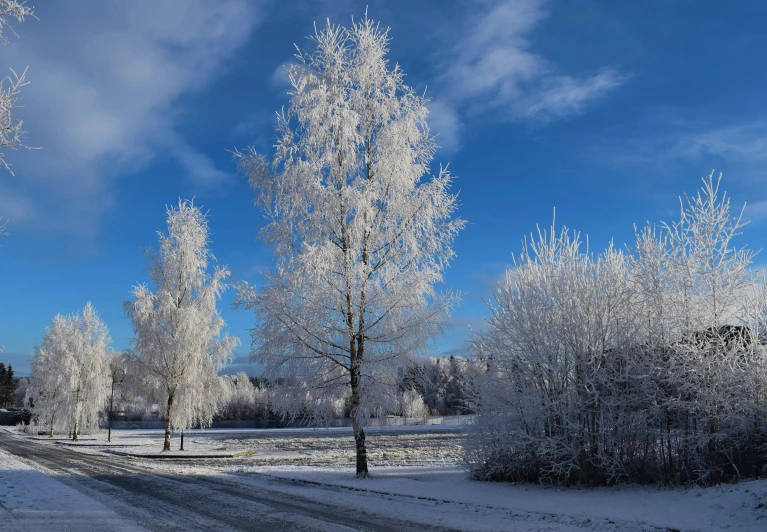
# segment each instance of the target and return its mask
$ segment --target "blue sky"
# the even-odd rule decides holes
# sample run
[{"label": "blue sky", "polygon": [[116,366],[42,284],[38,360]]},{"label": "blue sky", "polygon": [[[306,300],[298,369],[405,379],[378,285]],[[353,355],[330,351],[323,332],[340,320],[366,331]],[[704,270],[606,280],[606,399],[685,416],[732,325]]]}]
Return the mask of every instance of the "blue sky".
[{"label": "blue sky", "polygon": [[[38,18],[15,27],[19,37],[0,49],[0,67],[29,68],[22,112],[30,144],[44,149],[5,153],[17,176],[0,175],[0,214],[9,221],[9,236],[0,241],[0,361],[11,362],[20,376],[29,373],[28,356],[56,313],[76,312],[91,300],[110,328],[115,350],[128,347],[132,333],[121,306],[135,283],[148,281],[142,249],[156,245],[167,205],[192,196],[209,210],[213,252],[237,279],[258,281],[258,273],[271,267],[271,250],[254,238],[262,222],[244,178],[238,176],[228,150],[252,145],[264,153],[271,150],[275,111],[288,102],[281,65],[292,58],[294,43],[308,48],[314,22],[348,23],[365,12],[391,29],[391,61],[400,63],[410,84],[431,96],[431,125],[440,145],[434,164],[449,163],[460,192],[460,215],[471,223],[456,241],[457,257],[442,286],[465,294],[452,319],[454,328],[435,345],[435,354],[465,354],[470,326],[480,329],[487,312],[484,303],[523,238],[541,224],[548,227],[555,206],[558,222],[589,235],[591,250],[632,241],[633,224],[672,219],[678,214],[678,195],[694,192],[711,169],[724,172],[723,186],[738,205],[748,201],[746,216],[752,220],[740,242],[757,250],[765,246],[767,135],[767,34],[764,2],[544,0],[428,0],[281,2],[183,0],[179,1],[33,1]],[[231,332],[244,341],[228,371],[259,372],[247,363],[251,314],[231,310],[231,291],[220,304]]]}]

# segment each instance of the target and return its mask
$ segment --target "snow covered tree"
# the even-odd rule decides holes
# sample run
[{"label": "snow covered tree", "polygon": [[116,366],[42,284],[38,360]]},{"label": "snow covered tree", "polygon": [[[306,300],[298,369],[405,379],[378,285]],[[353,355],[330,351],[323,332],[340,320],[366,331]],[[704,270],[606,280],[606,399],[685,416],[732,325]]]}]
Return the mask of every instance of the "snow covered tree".
[{"label": "snow covered tree", "polygon": [[108,412],[107,410],[108,430],[108,437],[107,441],[111,443],[111,437],[113,416],[115,392],[115,388],[121,384],[122,384],[125,374],[126,358],[124,354],[110,353],[108,364],[109,370],[110,390]]},{"label": "snow covered tree", "polygon": [[99,415],[106,404],[109,388],[109,359],[108,351],[110,340],[107,329],[89,301],[80,314],[65,317],[58,315],[46,330],[42,345],[36,348],[32,363],[32,384],[30,392],[35,406],[35,412],[52,431],[66,427],[71,432],[73,440],[77,440],[80,431],[90,429],[97,426]]},{"label": "snow covered tree", "polygon": [[[23,122],[14,116],[14,110],[19,107],[20,90],[27,82],[25,81],[26,69],[19,76],[11,68],[11,75],[4,78],[0,83],[0,150],[11,149],[15,149],[19,146],[23,146],[24,131],[22,130]],[[10,23],[10,19],[14,18],[21,22],[28,16],[34,17],[33,10],[24,3],[16,0],[0,0],[0,44],[7,44],[7,38],[3,33],[7,29],[13,32],[13,28]],[[4,153],[0,151],[0,164],[12,174],[11,168],[5,159]],[[1,234],[3,225],[0,225]]]},{"label": "snow covered tree", "polygon": [[[26,77],[26,69],[19,75],[11,68],[11,74],[0,80],[0,165],[13,175],[10,165],[6,162],[4,150],[15,149],[20,146],[24,146],[23,141],[25,133],[22,129],[23,121],[16,117],[15,110],[19,108],[20,92],[21,88],[27,84]],[[6,34],[7,30],[14,31],[10,21],[13,17],[22,23],[26,17],[34,16],[33,10],[24,3],[17,0],[0,0],[0,45],[8,42]],[[0,215],[0,239],[8,234],[6,232],[7,222]],[[4,348],[0,346],[0,353]]]},{"label": "snow covered tree", "polygon": [[[453,178],[445,168],[434,177],[428,174],[436,145],[427,125],[427,102],[404,83],[401,69],[387,60],[389,35],[367,17],[347,28],[330,24],[312,37],[316,51],[297,53],[297,64],[289,68],[290,106],[279,116],[278,139],[271,167],[255,150],[236,155],[269,222],[260,235],[275,248],[276,272],[269,274],[259,290],[241,284],[237,299],[242,306],[255,310],[257,321],[252,331],[252,360],[263,365],[271,380],[305,391],[291,396],[310,399],[314,421],[321,422],[340,398],[349,397],[356,447],[356,470],[359,477],[369,474],[364,427],[371,413],[390,410],[397,402],[396,371],[405,357],[419,352],[440,329],[445,317],[458,298],[452,294],[439,294],[434,289],[453,256],[452,241],[465,222],[453,217],[457,200],[449,191]],[[307,402],[300,400],[282,403],[284,415],[299,415]]]},{"label": "snow covered tree", "polygon": [[14,392],[14,406],[18,408],[25,408],[29,406],[25,401],[27,393],[28,388],[30,383],[29,379],[22,377],[17,381],[16,386]]},{"label": "snow covered tree", "polygon": [[67,372],[73,396],[72,427],[73,440],[77,440],[78,430],[95,427],[98,423],[99,414],[106,405],[108,396],[110,379],[109,362],[109,346],[111,342],[106,325],[101,320],[90,302],[88,302],[80,315],[75,316],[75,344],[67,359],[70,364]]},{"label": "snow covered tree", "polygon": [[65,408],[66,392],[62,360],[68,356],[67,352],[71,326],[71,321],[61,315],[57,315],[51,324],[47,327],[41,344],[36,347],[31,361],[32,377],[26,401],[32,404],[35,418],[40,426],[48,427],[50,437],[57,430],[64,430],[66,426],[65,416],[61,413]]},{"label": "snow covered tree", "polygon": [[225,324],[215,305],[226,288],[225,280],[230,275],[227,268],[217,267],[209,274],[209,264],[216,259],[208,248],[210,237],[206,214],[190,201],[180,200],[177,208],[167,208],[168,235],[159,232],[160,248],[155,252],[148,252],[150,276],[156,287],[154,293],[145,285],[136,285],[133,291],[134,299],[125,303],[124,307],[131,320],[135,335],[134,346],[142,373],[142,381],[157,400],[164,404],[165,422],[164,451],[170,451],[170,435],[173,428],[183,429],[198,423],[203,424],[210,423],[217,399],[216,380],[218,371],[226,364],[239,340],[221,332]]}]

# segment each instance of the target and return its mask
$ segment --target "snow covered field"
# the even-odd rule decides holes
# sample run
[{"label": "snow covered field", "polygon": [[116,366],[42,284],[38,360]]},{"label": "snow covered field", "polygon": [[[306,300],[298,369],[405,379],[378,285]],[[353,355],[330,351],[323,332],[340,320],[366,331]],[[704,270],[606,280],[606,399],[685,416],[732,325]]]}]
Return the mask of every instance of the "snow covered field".
[{"label": "snow covered field", "polygon": [[[224,430],[189,431],[184,442],[187,452],[215,454],[224,451],[256,451],[252,456],[228,459],[154,460],[131,458],[155,473],[195,476],[215,476],[237,484],[258,487],[268,480],[282,480],[281,488],[288,492],[313,492],[316,496],[331,497],[338,504],[339,492],[366,496],[365,503],[382,511],[391,511],[400,517],[418,521],[419,508],[439,509],[445,520],[438,525],[473,530],[629,530],[762,531],[767,529],[767,481],[761,480],[708,488],[673,489],[625,486],[595,489],[568,489],[469,481],[461,463],[461,432],[440,427],[386,427],[372,430],[369,436],[372,480],[354,479],[352,439],[349,428],[320,429]],[[112,446],[106,443],[104,434],[86,436],[77,444],[60,440],[34,437],[39,442],[125,460],[108,452],[119,450],[136,454],[155,453],[161,448],[162,431],[114,431]],[[3,500],[8,497],[8,483],[3,482]],[[173,448],[177,448],[179,441],[174,435]],[[174,456],[184,456],[181,452],[173,451]]]},{"label": "snow covered field", "polygon": [[[173,436],[171,456],[184,457],[184,453],[194,455],[255,452],[247,461],[248,465],[282,465],[341,466],[354,463],[354,446],[351,428],[339,427],[324,429],[299,428],[295,429],[275,429],[233,430],[219,429],[191,430],[185,434],[185,453],[177,451],[181,441],[176,432]],[[462,432],[451,426],[387,426],[367,429],[370,446],[368,455],[372,467],[391,466],[455,465],[460,462],[462,454],[461,442]],[[161,452],[163,434],[161,430],[113,431],[112,442],[107,444],[105,433],[81,436],[77,443],[64,438],[33,437],[42,443],[56,443],[87,452],[111,451],[136,455],[153,455]]]}]

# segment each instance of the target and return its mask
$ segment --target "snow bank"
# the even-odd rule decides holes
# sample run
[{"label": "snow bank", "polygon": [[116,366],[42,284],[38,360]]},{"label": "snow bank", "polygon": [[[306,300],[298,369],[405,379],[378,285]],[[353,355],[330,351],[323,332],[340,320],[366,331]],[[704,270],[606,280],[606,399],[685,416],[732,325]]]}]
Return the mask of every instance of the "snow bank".
[{"label": "snow bank", "polygon": [[471,504],[490,509],[500,509],[572,517],[574,521],[582,525],[584,519],[597,518],[645,525],[667,529],[698,531],[746,531],[762,532],[767,529],[767,480],[746,481],[733,485],[722,485],[710,488],[677,489],[664,489],[644,487],[615,487],[583,490],[467,481],[466,473],[455,467],[388,467],[372,469],[373,479],[361,480],[354,478],[353,468],[281,467],[261,467],[254,471],[276,477],[376,492],[389,495],[400,495],[447,503]]}]

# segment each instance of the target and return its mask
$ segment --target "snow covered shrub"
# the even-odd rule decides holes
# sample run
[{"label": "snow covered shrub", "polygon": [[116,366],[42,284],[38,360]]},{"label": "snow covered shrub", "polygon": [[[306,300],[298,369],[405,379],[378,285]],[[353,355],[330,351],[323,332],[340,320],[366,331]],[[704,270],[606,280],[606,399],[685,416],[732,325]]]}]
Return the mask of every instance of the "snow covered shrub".
[{"label": "snow covered shrub", "polygon": [[626,254],[611,247],[598,256],[582,251],[577,233],[540,232],[496,289],[487,332],[476,336],[476,347],[486,370],[475,382],[475,403],[479,415],[466,443],[466,459],[476,478],[595,484],[622,482],[713,482],[757,474],[760,464],[757,447],[767,439],[765,389],[767,298],[764,281],[758,282],[749,266],[754,253],[731,246],[743,223],[730,215],[727,196],[719,197],[718,183],[711,174],[698,195],[684,203],[679,223],[637,231],[637,245]]},{"label": "snow covered shrub", "polygon": [[226,389],[226,394],[217,417],[219,419],[229,419],[250,420],[268,417],[270,403],[268,390],[263,386],[256,387],[245,373],[241,372],[235,376],[222,376]]},{"label": "snow covered shrub", "polygon": [[400,410],[402,415],[406,417],[425,417],[430,415],[429,409],[424,402],[422,396],[415,389],[408,389],[402,393],[401,406]]}]

